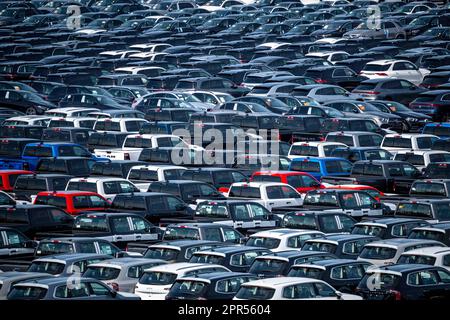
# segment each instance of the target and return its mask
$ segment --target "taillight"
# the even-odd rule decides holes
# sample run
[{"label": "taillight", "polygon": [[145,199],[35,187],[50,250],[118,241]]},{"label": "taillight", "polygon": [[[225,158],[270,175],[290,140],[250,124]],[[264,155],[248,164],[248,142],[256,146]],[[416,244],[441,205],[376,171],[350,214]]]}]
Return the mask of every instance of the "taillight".
[{"label": "taillight", "polygon": [[116,283],[112,283],[110,284],[111,286],[115,291],[119,291],[119,285]]},{"label": "taillight", "polygon": [[363,93],[371,95],[376,95],[380,94],[380,92],[372,91],[368,91]]},{"label": "taillight", "polygon": [[389,293],[393,295],[395,300],[401,300],[402,296],[401,298],[401,292],[400,292],[396,290],[390,290]]},{"label": "taillight", "polygon": [[375,73],[375,75],[382,76],[386,76],[387,78],[388,74],[384,73]]},{"label": "taillight", "polygon": [[321,83],[321,84],[329,82],[327,80],[323,79],[315,79],[317,83]]}]

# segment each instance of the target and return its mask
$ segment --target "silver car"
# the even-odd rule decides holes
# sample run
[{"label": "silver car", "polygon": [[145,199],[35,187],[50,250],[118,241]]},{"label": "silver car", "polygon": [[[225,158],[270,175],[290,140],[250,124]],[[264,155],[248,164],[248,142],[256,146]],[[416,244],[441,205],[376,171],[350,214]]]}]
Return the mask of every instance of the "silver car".
[{"label": "silver car", "polygon": [[406,33],[403,27],[396,22],[391,20],[380,20],[378,21],[369,19],[368,21],[362,23],[357,27],[355,29],[344,34],[343,37],[349,39],[406,39]]},{"label": "silver car", "polygon": [[112,288],[116,291],[134,293],[134,288],[142,274],[144,270],[156,266],[169,263],[166,261],[158,259],[134,258],[125,257],[125,258],[112,259],[89,265],[83,275],[86,278],[93,278],[101,281]]},{"label": "silver car", "polygon": [[317,84],[313,85],[305,85],[297,87],[293,90],[293,96],[306,96],[311,98],[320,103],[338,100],[362,100],[361,96],[357,94],[351,93],[340,86],[323,84]]}]

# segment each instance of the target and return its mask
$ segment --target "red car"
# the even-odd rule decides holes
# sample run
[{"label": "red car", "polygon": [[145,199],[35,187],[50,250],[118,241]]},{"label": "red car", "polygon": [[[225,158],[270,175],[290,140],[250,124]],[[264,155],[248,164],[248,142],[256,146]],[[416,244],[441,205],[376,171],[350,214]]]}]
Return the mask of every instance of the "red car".
[{"label": "red car", "polygon": [[33,174],[33,172],[32,171],[22,170],[0,170],[0,190],[5,191],[13,191],[14,185],[16,181],[18,176],[28,174]]},{"label": "red car", "polygon": [[288,184],[295,188],[298,192],[302,193],[306,193],[312,190],[320,189],[325,188],[319,181],[309,174],[304,172],[292,171],[257,171],[251,176],[250,181],[255,182],[279,182]]},{"label": "red car", "polygon": [[39,204],[52,205],[60,208],[72,215],[76,215],[82,212],[89,211],[104,211],[110,207],[110,202],[100,195],[94,192],[80,191],[59,191],[55,192],[49,191],[39,192],[36,197],[34,204]]},{"label": "red car", "polygon": [[365,191],[379,202],[381,197],[383,197],[385,194],[377,189],[373,187],[365,185],[354,185],[351,184],[347,185],[334,185],[326,186],[327,189],[335,189],[356,190],[360,190]]}]

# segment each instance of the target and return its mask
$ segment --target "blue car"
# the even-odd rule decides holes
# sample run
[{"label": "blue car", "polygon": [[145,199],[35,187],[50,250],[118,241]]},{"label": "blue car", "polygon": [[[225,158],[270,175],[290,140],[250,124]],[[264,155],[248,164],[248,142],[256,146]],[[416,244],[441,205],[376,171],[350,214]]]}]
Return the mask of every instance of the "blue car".
[{"label": "blue car", "polygon": [[441,138],[450,138],[450,122],[444,122],[442,123],[430,123],[424,126],[422,132],[423,133],[428,134],[432,134],[440,137]]},{"label": "blue car", "polygon": [[289,167],[289,171],[298,171],[305,172],[311,175],[316,179],[320,180],[322,176],[326,176],[330,175],[337,176],[349,176],[351,172],[352,167],[352,163],[344,158],[330,157],[326,158],[312,157],[299,157],[292,160]]},{"label": "blue car", "polygon": [[77,157],[87,158],[96,161],[100,161],[109,162],[111,159],[98,157],[91,153],[84,147],[74,143],[52,142],[43,143],[41,142],[37,142],[33,143],[29,143],[24,147],[21,158],[11,159],[0,159],[0,169],[9,169],[7,168],[23,169],[35,171],[41,158]]}]

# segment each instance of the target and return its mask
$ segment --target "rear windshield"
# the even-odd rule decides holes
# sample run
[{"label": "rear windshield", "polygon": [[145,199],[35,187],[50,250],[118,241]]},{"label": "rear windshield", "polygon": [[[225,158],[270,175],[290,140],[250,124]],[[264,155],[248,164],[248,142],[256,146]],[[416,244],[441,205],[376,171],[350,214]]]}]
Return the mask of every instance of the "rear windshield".
[{"label": "rear windshield", "polygon": [[407,148],[411,149],[412,148],[412,144],[411,139],[407,138],[403,138],[399,137],[395,138],[396,137],[386,137],[383,142],[382,145],[382,147],[386,147],[403,148]]},{"label": "rear windshield", "polygon": [[199,229],[195,228],[177,227],[167,227],[163,237],[164,240],[178,240],[183,239],[196,240],[200,239],[200,236]]},{"label": "rear windshield", "polygon": [[19,299],[36,300],[40,300],[44,298],[48,290],[44,288],[29,286],[15,286],[8,295],[8,299]]},{"label": "rear windshield", "polygon": [[445,241],[445,236],[442,232],[430,230],[426,230],[416,229],[417,230],[412,230],[408,237],[410,239],[422,239],[440,241]]},{"label": "rear windshield", "polygon": [[407,254],[409,255],[403,255],[398,259],[397,264],[419,264],[434,265],[436,260],[436,258],[431,256],[419,255],[413,255]]},{"label": "rear windshield", "polygon": [[2,140],[1,142],[0,140],[0,156],[17,157],[21,158],[22,149],[19,143],[14,142],[6,140]]},{"label": "rear windshield", "polygon": [[167,261],[176,259],[180,251],[175,249],[165,248],[150,248],[145,252],[144,256],[145,258],[154,259],[159,259]]},{"label": "rear windshield", "polygon": [[272,298],[275,292],[275,289],[268,288],[255,286],[242,286],[237,293],[235,297],[240,299],[251,300],[267,300]]},{"label": "rear windshield", "polygon": [[118,268],[107,267],[93,266],[89,266],[83,275],[83,277],[87,277],[96,279],[101,280],[110,280],[115,279],[118,277],[121,270]]},{"label": "rear windshield", "polygon": [[200,281],[184,280],[179,280],[174,283],[170,290],[172,295],[179,295],[191,297],[199,296],[207,286],[208,285],[204,282]]},{"label": "rear windshield", "polygon": [[52,155],[52,149],[51,147],[35,146],[26,146],[23,153],[24,156],[35,157],[51,157]]},{"label": "rear windshield", "polygon": [[170,273],[166,272],[162,272],[152,271],[150,272],[144,272],[139,281],[139,283],[147,285],[169,285],[173,283],[176,279],[177,278],[177,274]]},{"label": "rear windshield", "polygon": [[396,215],[415,216],[420,217],[431,218],[433,217],[431,209],[431,207],[429,204],[407,203],[401,203],[397,206]]},{"label": "rear windshield", "polygon": [[73,245],[70,243],[64,243],[56,241],[48,242],[42,242],[42,240],[36,250],[36,253],[42,255],[60,254],[65,253],[72,253],[74,252]]},{"label": "rear windshield", "polygon": [[232,197],[236,197],[255,198],[259,199],[261,198],[260,189],[255,187],[243,186],[232,186],[229,192],[229,196]]},{"label": "rear windshield", "polygon": [[445,184],[441,183],[423,182],[415,182],[411,188],[410,193],[411,195],[415,194],[429,195],[446,196]]},{"label": "rear windshield", "polygon": [[281,240],[273,238],[267,237],[258,237],[254,236],[256,237],[251,237],[247,240],[246,244],[247,246],[262,247],[269,249],[273,249],[278,247],[281,241]]},{"label": "rear windshield", "polygon": [[292,171],[312,172],[320,172],[320,166],[319,162],[305,161],[306,160],[300,161],[295,161],[295,160],[291,162],[290,169]]},{"label": "rear windshield", "polygon": [[96,183],[72,181],[74,182],[69,182],[67,186],[67,190],[90,191],[88,192],[97,192],[97,188]]},{"label": "rear windshield", "polygon": [[450,136],[450,127],[444,126],[425,126],[423,132],[423,133],[427,134],[431,134],[439,136]]},{"label": "rear windshield", "polygon": [[51,205],[63,208],[67,207],[66,206],[66,199],[65,197],[49,196],[37,196],[37,197],[34,203],[37,204],[47,205]]},{"label": "rear windshield", "polygon": [[27,271],[30,272],[37,272],[48,273],[53,275],[57,275],[62,273],[64,271],[65,265],[66,264],[54,262],[36,261],[31,264],[31,265]]},{"label": "rear windshield", "polygon": [[286,261],[275,259],[255,259],[251,266],[249,270],[249,272],[254,274],[263,273],[281,273],[287,263]]},{"label": "rear windshield", "polygon": [[368,247],[363,248],[363,249],[360,255],[361,258],[370,259],[381,260],[390,259],[394,258],[394,257],[396,253],[396,249],[385,247],[368,246]]}]

